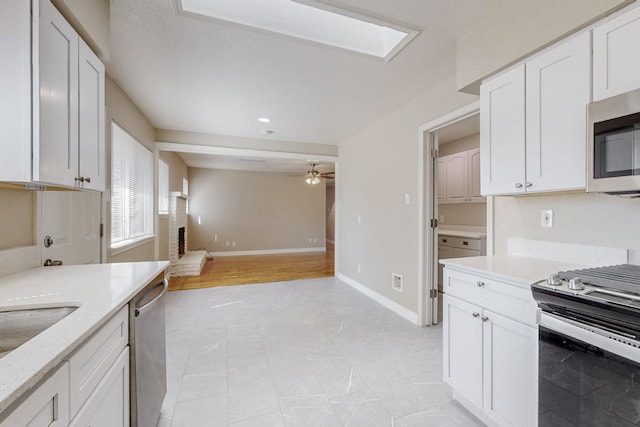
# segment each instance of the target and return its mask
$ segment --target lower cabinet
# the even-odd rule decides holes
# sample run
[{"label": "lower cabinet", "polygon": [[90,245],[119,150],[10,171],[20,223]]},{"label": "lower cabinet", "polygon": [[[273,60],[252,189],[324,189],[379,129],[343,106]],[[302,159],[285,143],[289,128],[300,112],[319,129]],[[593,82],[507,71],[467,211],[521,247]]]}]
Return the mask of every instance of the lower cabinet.
[{"label": "lower cabinet", "polygon": [[114,364],[102,379],[85,404],[70,424],[71,427],[122,427],[129,426],[129,347],[127,346],[122,352]]},{"label": "lower cabinet", "polygon": [[54,373],[38,386],[36,390],[29,395],[20,405],[15,408],[7,418],[0,422],[0,426],[5,427],[15,427],[19,426],[38,427],[66,427],[69,422],[69,366],[68,362],[63,362]]},{"label": "lower cabinet", "polygon": [[[443,313],[444,334],[443,365],[444,381],[452,386],[454,397],[490,426],[537,426],[537,376],[538,330],[525,319],[521,322],[499,313],[500,297],[494,298],[494,290],[485,288],[499,284],[482,279],[475,281],[477,289],[469,288],[469,292],[454,296],[445,290]],[[490,310],[482,301],[491,301]],[[445,283],[448,274],[445,268]]]},{"label": "lower cabinet", "polygon": [[41,427],[128,427],[130,423],[129,414],[129,379],[128,306],[125,306],[72,352],[66,360],[28,395],[4,420],[0,421],[0,427],[15,427],[20,426]]}]

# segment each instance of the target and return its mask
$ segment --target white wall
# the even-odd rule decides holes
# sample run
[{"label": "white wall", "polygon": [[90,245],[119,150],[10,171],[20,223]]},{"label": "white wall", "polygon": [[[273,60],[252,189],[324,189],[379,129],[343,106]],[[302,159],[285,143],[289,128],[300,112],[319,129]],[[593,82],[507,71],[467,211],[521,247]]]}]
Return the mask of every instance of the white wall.
[{"label": "white wall", "polygon": [[[266,251],[325,247],[325,189],[324,180],[318,185],[305,184],[304,176],[290,176],[290,174],[189,168],[189,210],[188,249],[192,251],[203,248],[211,252],[256,251]],[[225,246],[226,241],[236,242],[236,246]],[[317,240],[309,243],[309,238]],[[217,233],[218,241],[214,241]]]},{"label": "white wall", "polygon": [[[477,97],[456,92],[454,75],[451,78],[427,92],[423,91],[410,102],[395,112],[383,118],[354,136],[340,146],[340,171],[337,195],[339,229],[337,239],[339,246],[338,272],[412,311],[417,312],[418,253],[418,126],[475,101]],[[401,293],[391,289],[391,272],[402,274],[404,279],[404,289]],[[404,205],[405,193],[409,193],[413,202],[409,205]],[[362,272],[356,272],[359,264]],[[362,222],[356,221],[359,215]]]}]

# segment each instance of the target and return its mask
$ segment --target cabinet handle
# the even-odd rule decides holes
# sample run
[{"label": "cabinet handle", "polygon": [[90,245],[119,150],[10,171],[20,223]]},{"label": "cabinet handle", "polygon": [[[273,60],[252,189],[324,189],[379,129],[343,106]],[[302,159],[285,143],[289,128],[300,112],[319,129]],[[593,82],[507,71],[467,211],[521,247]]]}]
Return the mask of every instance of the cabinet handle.
[{"label": "cabinet handle", "polygon": [[477,312],[473,312],[472,314],[474,318],[476,318],[480,316],[481,315]]},{"label": "cabinet handle", "polygon": [[91,182],[91,178],[90,177],[86,177],[85,180],[86,183],[90,183]]},{"label": "cabinet handle", "polygon": [[489,321],[489,318],[486,316],[482,316],[481,318],[483,322],[485,322]]},{"label": "cabinet handle", "polygon": [[519,189],[523,187],[523,184],[521,183],[517,183],[514,185],[516,186],[514,187]]},{"label": "cabinet handle", "polygon": [[90,177],[84,177],[80,176],[82,177],[76,177],[75,180],[81,182],[79,183],[84,183],[84,182],[88,183],[92,182],[91,181]]},{"label": "cabinet handle", "polygon": [[485,283],[481,281],[477,281],[477,283],[476,283],[478,287],[484,287],[485,285]]},{"label": "cabinet handle", "polygon": [[463,241],[463,245],[468,246],[469,244],[469,242],[467,241]]},{"label": "cabinet handle", "polygon": [[526,187],[528,188],[533,186],[534,185],[530,182],[526,182],[525,187]]}]

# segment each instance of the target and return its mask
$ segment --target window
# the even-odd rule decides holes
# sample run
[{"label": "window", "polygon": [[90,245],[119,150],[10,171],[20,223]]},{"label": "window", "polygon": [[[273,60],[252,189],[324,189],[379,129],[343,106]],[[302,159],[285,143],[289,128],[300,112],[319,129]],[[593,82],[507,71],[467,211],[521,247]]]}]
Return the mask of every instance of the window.
[{"label": "window", "polygon": [[143,239],[153,235],[153,153],[116,124],[112,122],[112,156],[111,179],[111,248],[119,248]]},{"label": "window", "polygon": [[169,213],[169,169],[168,164],[161,159],[159,159],[158,186],[158,214],[165,215]]}]

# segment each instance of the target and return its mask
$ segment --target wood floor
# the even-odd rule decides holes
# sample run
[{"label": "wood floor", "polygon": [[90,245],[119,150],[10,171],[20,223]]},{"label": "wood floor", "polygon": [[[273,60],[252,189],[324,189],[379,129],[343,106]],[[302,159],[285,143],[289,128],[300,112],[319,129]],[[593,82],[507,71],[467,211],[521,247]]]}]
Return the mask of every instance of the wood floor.
[{"label": "wood floor", "polygon": [[268,255],[215,257],[213,261],[207,261],[200,276],[196,277],[179,277],[171,278],[169,282],[169,290],[182,290],[234,285],[273,282],[334,276],[334,246],[328,244],[326,252],[297,253]]}]

